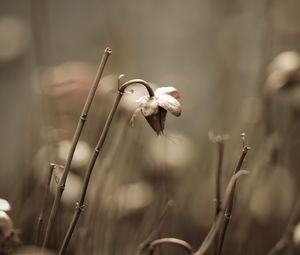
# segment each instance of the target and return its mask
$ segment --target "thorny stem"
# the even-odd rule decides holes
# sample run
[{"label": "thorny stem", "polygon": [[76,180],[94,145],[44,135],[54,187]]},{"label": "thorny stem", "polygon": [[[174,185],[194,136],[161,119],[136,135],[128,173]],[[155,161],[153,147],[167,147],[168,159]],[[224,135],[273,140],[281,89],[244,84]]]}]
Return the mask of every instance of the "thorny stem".
[{"label": "thorny stem", "polygon": [[202,255],[206,252],[217,236],[217,234],[222,226],[223,216],[230,202],[230,201],[235,189],[236,183],[240,176],[249,174],[250,173],[246,170],[240,170],[232,176],[227,186],[223,200],[222,207],[221,205],[221,210],[218,215],[213,224],[209,232],[199,248],[195,253],[195,255]]},{"label": "thorny stem", "polygon": [[175,238],[162,238],[152,241],[149,245],[149,255],[152,255],[154,252],[154,250],[157,245],[166,244],[173,244],[181,247],[186,250],[189,254],[194,255],[193,249],[190,244],[183,240]]},{"label": "thorny stem", "polygon": [[46,208],[46,205],[48,200],[50,185],[53,173],[53,171],[56,165],[51,163],[50,165],[48,174],[45,187],[44,195],[42,203],[42,205],[40,213],[38,220],[37,233],[36,241],[36,245],[38,245],[40,240],[41,233],[42,227],[44,220],[44,216]]},{"label": "thorny stem", "polygon": [[160,217],[158,224],[150,233],[146,239],[140,244],[138,250],[136,254],[139,255],[146,249],[148,248],[150,244],[154,239],[157,234],[158,236],[158,234],[162,227],[164,223],[169,209],[173,206],[174,202],[173,200],[169,200],[163,211],[161,216]]},{"label": "thorny stem", "polygon": [[[234,200],[236,186],[234,183],[233,190],[229,198],[229,201],[224,215],[225,217],[224,223],[220,233],[220,238],[219,242],[218,253],[216,254],[220,255],[221,254],[224,241],[227,229],[231,218]],[[250,147],[244,146],[242,150],[242,152],[240,157],[238,161],[235,169],[234,174],[238,173],[241,169],[243,163],[248,151],[250,150]],[[244,145],[244,141],[243,144]]]},{"label": "thorny stem", "polygon": [[67,248],[82,211],[83,211],[85,206],[84,202],[87,191],[90,178],[95,164],[98,156],[103,146],[105,141],[111,124],[121,99],[127,87],[132,84],[140,84],[146,87],[150,97],[154,96],[154,93],[150,85],[146,81],[139,79],[134,79],[126,82],[119,87],[117,96],[110,112],[107,119],[99,139],[97,144],[95,148],[84,176],[83,185],[79,202],[77,202],[71,223],[70,224],[59,252],[59,255],[65,254]]},{"label": "thorny stem", "polygon": [[53,228],[56,216],[59,209],[61,199],[65,186],[65,185],[70,168],[74,153],[87,117],[98,86],[100,80],[104,70],[104,68],[110,55],[112,51],[108,48],[106,48],[102,57],[95,79],[87,97],[86,101],[76,128],[71,145],[66,162],[65,161],[64,171],[61,178],[59,183],[57,186],[57,190],[55,198],[53,203],[48,221],[45,235],[43,243],[42,250],[44,250],[48,242],[51,232]]}]

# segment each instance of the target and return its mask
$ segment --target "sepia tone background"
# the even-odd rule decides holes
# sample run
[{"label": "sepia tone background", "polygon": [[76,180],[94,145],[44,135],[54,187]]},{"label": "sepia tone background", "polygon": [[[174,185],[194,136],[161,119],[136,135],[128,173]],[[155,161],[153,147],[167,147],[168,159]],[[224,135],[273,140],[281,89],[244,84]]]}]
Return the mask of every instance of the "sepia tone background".
[{"label": "sepia tone background", "polygon": [[[43,186],[49,163],[64,164],[67,149],[103,51],[108,45],[113,52],[109,60],[86,126],[73,168],[57,224],[50,246],[54,251],[59,247],[79,195],[83,173],[90,154],[116,94],[118,74],[125,74],[124,80],[140,78],[159,86],[174,86],[181,92],[182,117],[167,116],[165,136],[158,138],[140,115],[132,129],[128,122],[134,110],[135,94],[144,93],[136,88],[134,93],[125,96],[95,171],[87,201],[87,206],[71,244],[70,254],[103,254],[132,253],[156,223],[168,199],[173,199],[175,203],[164,225],[161,236],[173,236],[186,240],[196,249],[201,243],[213,221],[214,203],[214,179],[217,162],[217,148],[208,138],[209,131],[229,135],[225,148],[222,186],[224,190],[241,150],[240,133],[246,132],[246,144],[252,147],[244,166],[252,174],[240,182],[233,219],[225,241],[224,254],[266,254],[281,236],[298,194],[299,178],[299,103],[300,97],[298,85],[299,75],[292,78],[293,87],[265,95],[265,87],[274,85],[265,81],[274,70],[269,64],[281,52],[294,51],[277,65],[292,65],[293,71],[284,75],[297,74],[300,63],[295,52],[300,51],[300,2],[296,0],[174,1],[99,1],[46,1],[30,0],[18,1],[0,0],[0,89],[2,122],[0,136],[0,197],[10,200],[12,207],[11,216],[20,232],[20,236],[26,246],[34,244],[36,223],[41,205]],[[280,79],[274,81],[284,85],[290,78]],[[180,254],[181,250],[173,249],[174,253]]]}]

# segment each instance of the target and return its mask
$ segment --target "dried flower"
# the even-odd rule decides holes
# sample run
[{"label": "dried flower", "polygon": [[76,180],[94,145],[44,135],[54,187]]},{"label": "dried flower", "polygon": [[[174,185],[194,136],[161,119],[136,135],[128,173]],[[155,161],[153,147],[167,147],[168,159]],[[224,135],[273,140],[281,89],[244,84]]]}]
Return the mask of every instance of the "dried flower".
[{"label": "dried flower", "polygon": [[177,117],[181,115],[181,106],[178,100],[177,100],[180,96],[179,91],[173,87],[161,87],[156,89],[154,93],[155,94],[152,98],[148,95],[140,98],[135,102],[139,103],[139,106],[136,111],[132,116],[131,123],[134,121],[135,115],[137,111],[141,111],[144,117],[145,117],[149,124],[158,135],[162,134],[164,129],[166,116],[167,112],[168,111]]}]

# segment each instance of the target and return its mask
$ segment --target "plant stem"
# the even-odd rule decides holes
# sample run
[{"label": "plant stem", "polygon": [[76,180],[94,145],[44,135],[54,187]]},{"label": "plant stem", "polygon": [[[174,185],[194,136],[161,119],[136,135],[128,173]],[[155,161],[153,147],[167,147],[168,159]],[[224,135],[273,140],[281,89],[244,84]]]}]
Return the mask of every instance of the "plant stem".
[{"label": "plant stem", "polygon": [[224,197],[222,206],[220,211],[211,228],[209,232],[199,248],[196,252],[195,255],[202,255],[206,252],[217,236],[217,234],[222,225],[223,215],[225,213],[226,209],[229,205],[230,201],[235,189],[236,183],[240,176],[249,174],[249,172],[245,170],[240,170],[232,176],[227,186]]},{"label": "plant stem", "polygon": [[53,164],[51,163],[50,165],[48,174],[45,187],[44,195],[42,203],[42,206],[38,220],[37,233],[36,241],[36,245],[40,245],[39,244],[41,233],[42,227],[44,219],[45,209],[46,211],[46,205],[48,200],[50,185],[54,168],[55,168],[55,164]]},{"label": "plant stem", "polygon": [[218,163],[216,177],[216,203],[215,212],[215,216],[217,216],[217,215],[221,209],[221,183],[222,171],[222,167],[224,151],[224,143],[223,141],[219,141],[217,142],[218,148]]},{"label": "plant stem", "polygon": [[[219,242],[218,253],[216,254],[220,255],[221,254],[224,241],[227,229],[231,218],[234,200],[236,186],[234,183],[233,190],[233,191],[230,196],[229,199],[228,205],[225,211],[225,215],[224,213],[225,218],[223,226],[220,233],[220,238]],[[250,150],[250,147],[244,146],[240,157],[238,161],[235,169],[234,174],[238,173],[241,169],[243,163],[248,151]]]},{"label": "plant stem", "polygon": [[194,254],[193,249],[190,244],[183,240],[175,238],[170,238],[170,237],[168,238],[163,238],[152,241],[149,245],[149,254],[153,254],[154,252],[154,250],[157,245],[166,244],[173,244],[181,247],[185,249],[188,253],[192,255]]},{"label": "plant stem", "polygon": [[140,84],[144,86],[147,90],[150,97],[153,97],[154,95],[153,89],[151,88],[150,84],[145,81],[141,79],[133,79],[131,80],[130,80],[124,83],[119,87],[119,91],[120,93],[124,93],[126,88],[131,85],[134,84]]},{"label": "plant stem", "polygon": [[82,211],[83,211],[85,206],[84,202],[88,187],[90,178],[96,161],[99,154],[103,146],[105,141],[112,121],[118,106],[123,95],[126,89],[129,85],[137,83],[145,86],[148,91],[150,97],[155,95],[150,85],[146,81],[138,79],[134,79],[124,83],[124,84],[119,87],[118,94],[113,105],[111,110],[109,114],[103,129],[88,166],[84,177],[82,190],[79,202],[77,203],[73,217],[66,234],[59,252],[59,255],[65,254],[67,248]]},{"label": "plant stem", "polygon": [[[218,162],[216,176],[216,187],[215,214],[215,220],[221,209],[221,183],[222,171],[222,167],[224,151],[224,142],[222,138],[220,136],[220,139],[216,140],[218,147]],[[215,239],[214,249],[214,253],[215,255],[217,254],[218,244],[218,238]]]},{"label": "plant stem", "polygon": [[99,83],[109,56],[110,56],[111,52],[110,48],[106,48],[102,57],[95,79],[87,97],[86,101],[84,106],[78,123],[75,131],[71,145],[65,165],[63,174],[57,187],[57,191],[52,207],[48,221],[45,236],[43,243],[42,249],[43,251],[48,242],[51,232],[53,228],[57,213],[59,209],[61,199],[65,186],[65,185],[70,168],[74,153],[87,117]]}]

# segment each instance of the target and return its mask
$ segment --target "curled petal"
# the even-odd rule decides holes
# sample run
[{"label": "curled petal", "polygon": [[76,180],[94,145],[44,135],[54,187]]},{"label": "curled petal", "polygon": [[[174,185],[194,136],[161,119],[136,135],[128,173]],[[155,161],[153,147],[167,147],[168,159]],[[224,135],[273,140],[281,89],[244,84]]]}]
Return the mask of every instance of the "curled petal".
[{"label": "curled petal", "polygon": [[140,104],[140,106],[142,113],[145,117],[155,114],[158,112],[158,102],[157,102],[155,97],[150,97],[152,98],[149,98]]},{"label": "curled petal", "polygon": [[159,106],[168,111],[174,115],[176,116],[180,116],[181,114],[181,106],[178,100],[177,100],[173,97],[169,95],[160,95],[155,98],[157,98],[156,100]]},{"label": "curled petal", "polygon": [[178,90],[175,88],[170,86],[168,87],[161,87],[155,90],[155,95],[159,96],[162,95],[169,95],[175,98],[176,99],[180,98],[180,94]]},{"label": "curled petal", "polygon": [[159,107],[158,110],[159,111],[155,114],[150,115],[145,117],[147,121],[154,131],[159,135],[163,134],[163,132],[165,124],[166,115],[167,111],[164,109]]},{"label": "curled petal", "polygon": [[11,210],[11,207],[8,201],[4,199],[1,199],[0,197],[0,211],[7,211]]}]

